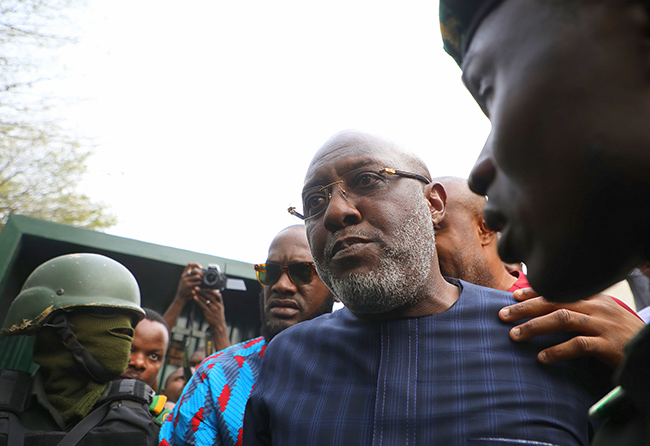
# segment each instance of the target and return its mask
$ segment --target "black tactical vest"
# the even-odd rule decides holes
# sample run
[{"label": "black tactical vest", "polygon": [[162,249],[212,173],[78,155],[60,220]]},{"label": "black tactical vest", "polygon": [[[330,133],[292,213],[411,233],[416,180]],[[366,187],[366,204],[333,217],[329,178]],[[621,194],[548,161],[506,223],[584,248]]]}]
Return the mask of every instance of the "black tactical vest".
[{"label": "black tactical vest", "polygon": [[13,370],[0,370],[0,446],[138,446],[157,445],[160,425],[168,412],[162,409],[166,397],[158,397],[148,385],[140,381],[131,379],[115,381],[109,386],[95,406],[92,412],[67,432],[63,431],[57,426],[48,410],[42,407],[32,395],[32,378],[29,373]]}]

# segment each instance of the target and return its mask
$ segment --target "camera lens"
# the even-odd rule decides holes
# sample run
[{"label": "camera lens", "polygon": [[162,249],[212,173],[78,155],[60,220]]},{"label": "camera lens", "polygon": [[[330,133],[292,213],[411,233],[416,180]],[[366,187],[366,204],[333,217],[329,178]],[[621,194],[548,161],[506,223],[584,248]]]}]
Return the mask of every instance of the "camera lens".
[{"label": "camera lens", "polygon": [[203,277],[200,286],[201,288],[216,289],[223,290],[226,286],[227,280],[227,276],[221,272],[221,270],[218,264],[210,264],[208,268],[203,270]]}]

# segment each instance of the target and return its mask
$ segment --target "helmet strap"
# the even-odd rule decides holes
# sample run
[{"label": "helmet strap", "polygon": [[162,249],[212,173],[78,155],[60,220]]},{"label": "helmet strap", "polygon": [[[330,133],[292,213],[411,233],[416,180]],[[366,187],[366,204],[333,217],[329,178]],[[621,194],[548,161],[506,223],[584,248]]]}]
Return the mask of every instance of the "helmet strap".
[{"label": "helmet strap", "polygon": [[115,375],[102,366],[79,342],[69,325],[66,316],[64,312],[57,312],[50,320],[47,324],[44,324],[45,327],[49,327],[54,329],[63,341],[64,346],[70,350],[73,356],[75,361],[88,376],[94,381],[101,383],[106,383],[115,378]]}]

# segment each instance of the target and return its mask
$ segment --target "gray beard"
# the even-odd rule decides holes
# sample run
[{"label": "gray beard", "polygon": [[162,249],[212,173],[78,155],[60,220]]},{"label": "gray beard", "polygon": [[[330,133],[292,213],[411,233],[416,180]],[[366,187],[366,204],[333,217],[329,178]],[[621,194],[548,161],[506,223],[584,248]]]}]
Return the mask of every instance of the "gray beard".
[{"label": "gray beard", "polygon": [[[344,278],[334,276],[326,265],[315,264],[320,277],[353,314],[378,314],[388,312],[398,308],[412,306],[423,301],[427,297],[423,290],[429,280],[435,256],[435,236],[430,211],[426,201],[421,200],[411,217],[394,235],[394,246],[385,247],[385,256],[378,267],[366,273],[353,273]],[[356,231],[357,235],[364,235]]]}]

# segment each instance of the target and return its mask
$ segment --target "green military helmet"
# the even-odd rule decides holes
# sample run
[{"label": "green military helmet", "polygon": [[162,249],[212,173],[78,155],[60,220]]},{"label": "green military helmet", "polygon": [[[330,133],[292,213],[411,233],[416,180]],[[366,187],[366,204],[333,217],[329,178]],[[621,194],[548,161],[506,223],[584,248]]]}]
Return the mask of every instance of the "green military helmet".
[{"label": "green military helmet", "polygon": [[144,317],[144,312],[140,306],[140,291],[136,280],[128,269],[116,261],[103,255],[87,253],[80,253],[59,256],[44,263],[35,269],[27,279],[21,291],[12,303],[2,327],[2,335],[33,335],[57,311],[70,311],[80,307],[91,308],[111,308],[123,310],[131,314],[139,321]]}]

